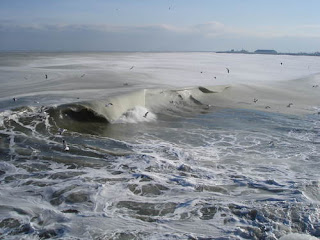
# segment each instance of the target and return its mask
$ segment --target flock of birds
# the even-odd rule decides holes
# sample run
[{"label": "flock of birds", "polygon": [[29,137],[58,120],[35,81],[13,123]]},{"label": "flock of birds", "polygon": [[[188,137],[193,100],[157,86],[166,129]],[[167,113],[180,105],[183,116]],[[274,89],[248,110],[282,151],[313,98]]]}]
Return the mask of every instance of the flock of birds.
[{"label": "flock of birds", "polygon": [[[258,101],[257,97],[256,99],[255,97],[253,100],[254,103],[257,103]],[[286,106],[289,108],[294,104],[292,103],[290,103]],[[265,109],[269,109],[272,107],[268,106],[265,106]]]},{"label": "flock of birds", "polygon": [[[69,151],[70,149],[66,141],[63,138],[62,142],[64,151]],[[66,129],[59,128],[58,131],[59,135],[63,135],[66,131]],[[113,106],[113,103],[109,102],[106,105],[105,103],[105,107],[109,107]],[[146,119],[149,113],[148,111],[142,116]],[[259,99],[258,98],[254,98],[252,102],[257,103]],[[269,146],[274,146],[274,142],[272,140],[269,144]],[[227,67],[226,66],[226,70],[228,74],[230,73],[230,69]],[[290,103],[286,106],[289,108],[294,104],[292,103]],[[16,102],[18,99],[15,97],[13,97],[13,101]],[[319,87],[319,85],[314,85],[311,87],[315,88]],[[265,109],[269,109],[272,107],[268,106],[265,106]],[[46,73],[45,75],[45,79],[48,79],[48,75]],[[132,66],[128,69],[131,70],[136,66]],[[82,78],[86,75],[84,74],[83,73],[80,77]],[[127,83],[122,84],[125,86],[130,85]],[[171,104],[175,103],[173,102],[175,101],[170,101]],[[182,99],[183,99],[181,95],[178,96]],[[279,65],[283,65],[282,61]],[[38,101],[34,101],[35,103],[39,103]],[[202,70],[200,73],[204,73]],[[214,79],[216,79],[216,76],[214,76]],[[27,77],[23,77],[26,79],[27,79]],[[163,93],[163,92],[164,91],[160,92]],[[320,112],[317,113],[320,114]],[[209,106],[211,105],[206,105]],[[79,99],[78,97],[77,99]],[[170,8],[169,9],[170,11]]]}]

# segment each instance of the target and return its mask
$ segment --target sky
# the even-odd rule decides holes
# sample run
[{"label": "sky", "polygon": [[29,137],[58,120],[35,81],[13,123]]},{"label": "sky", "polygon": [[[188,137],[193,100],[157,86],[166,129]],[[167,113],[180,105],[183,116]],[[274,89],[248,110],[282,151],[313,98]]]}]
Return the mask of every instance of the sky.
[{"label": "sky", "polygon": [[233,49],[238,50],[274,49],[279,52],[313,52],[320,51],[320,0],[314,0],[152,0],[0,0],[0,51],[220,51]]}]

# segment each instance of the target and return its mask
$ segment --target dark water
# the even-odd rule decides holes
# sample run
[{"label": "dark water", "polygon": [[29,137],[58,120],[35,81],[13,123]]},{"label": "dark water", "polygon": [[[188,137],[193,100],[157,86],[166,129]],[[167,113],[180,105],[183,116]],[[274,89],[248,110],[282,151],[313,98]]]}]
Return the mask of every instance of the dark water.
[{"label": "dark water", "polygon": [[[111,124],[90,114],[81,120],[67,113],[62,117],[56,107],[22,107],[2,112],[0,120],[0,238],[9,239],[44,239],[51,238],[74,239],[277,239],[289,233],[306,233],[320,238],[319,209],[320,196],[319,183],[320,124],[318,114],[302,117],[238,109],[218,109],[177,112],[169,110],[154,114],[152,121],[130,121],[136,112],[147,110],[136,109],[122,122]],[[63,138],[69,147],[69,151],[64,151]]]}]

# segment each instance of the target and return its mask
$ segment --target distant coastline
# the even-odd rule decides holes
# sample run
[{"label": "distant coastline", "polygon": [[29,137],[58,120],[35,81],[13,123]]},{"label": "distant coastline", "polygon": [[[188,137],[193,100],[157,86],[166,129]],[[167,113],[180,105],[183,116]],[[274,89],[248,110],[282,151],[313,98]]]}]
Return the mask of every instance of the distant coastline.
[{"label": "distant coastline", "polygon": [[253,52],[252,52],[245,50],[235,50],[233,49],[229,51],[218,51],[215,53],[225,53],[242,54],[258,54],[275,55],[285,55],[302,56],[320,56],[320,52],[308,53],[304,52],[294,53],[286,53],[278,52],[274,50],[271,50],[259,49]]},{"label": "distant coastline", "polygon": [[253,54],[276,55],[281,55],[304,56],[320,56],[320,52],[308,53],[304,52],[294,53],[286,53],[278,52],[274,50],[260,50],[260,49],[253,52],[252,52],[245,50],[238,50],[216,51],[212,50],[204,51],[186,51],[188,50],[182,51],[154,51],[150,50],[142,51],[122,51],[100,50],[76,50],[72,51],[72,50],[68,51],[60,50],[42,50],[38,49],[40,50],[0,50],[0,54],[58,54],[60,53],[65,54],[69,54],[80,53],[78,54],[87,53],[220,53],[243,54]]}]

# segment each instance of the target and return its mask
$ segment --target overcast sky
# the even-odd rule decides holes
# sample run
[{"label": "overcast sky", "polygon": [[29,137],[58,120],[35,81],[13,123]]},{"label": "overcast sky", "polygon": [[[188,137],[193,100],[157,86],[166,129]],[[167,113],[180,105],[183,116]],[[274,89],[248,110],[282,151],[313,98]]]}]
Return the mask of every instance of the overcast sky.
[{"label": "overcast sky", "polygon": [[234,49],[239,50],[244,49],[252,51],[258,49],[274,49],[281,52],[311,52],[320,51],[320,0],[156,0],[0,0],[0,51],[22,50],[33,51],[213,51]]}]

